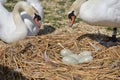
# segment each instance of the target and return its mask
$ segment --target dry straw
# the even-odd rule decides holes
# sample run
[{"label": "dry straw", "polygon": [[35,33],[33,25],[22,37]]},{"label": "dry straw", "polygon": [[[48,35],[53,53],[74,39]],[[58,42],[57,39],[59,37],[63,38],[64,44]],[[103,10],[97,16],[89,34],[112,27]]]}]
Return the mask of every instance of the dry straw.
[{"label": "dry straw", "polygon": [[[96,41],[91,40],[93,39],[88,38],[84,38],[80,40],[77,38],[83,35],[79,33],[72,34],[74,33],[61,33],[59,34],[51,34],[38,36],[32,37],[28,37],[27,39],[10,44],[6,44],[1,41],[0,50],[0,64],[1,62],[0,70],[0,74],[5,76],[0,76],[0,80],[47,80],[120,80],[120,49],[119,51],[120,46],[115,46],[108,48],[107,48],[102,45],[101,45]],[[60,44],[66,48],[68,48],[70,49],[77,54],[85,50],[89,50],[92,51],[94,59],[91,61],[90,62],[77,65],[71,65],[65,64],[61,61],[62,57],[60,54],[60,50],[63,49],[60,45],[57,44]],[[95,45],[101,49],[96,51]],[[92,43],[94,42],[94,47]]]}]

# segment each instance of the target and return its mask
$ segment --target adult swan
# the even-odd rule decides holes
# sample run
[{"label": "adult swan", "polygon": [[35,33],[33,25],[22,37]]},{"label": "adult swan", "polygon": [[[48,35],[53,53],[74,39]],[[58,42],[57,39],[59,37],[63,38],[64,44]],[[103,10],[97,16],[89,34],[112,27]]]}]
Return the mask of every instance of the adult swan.
[{"label": "adult swan", "polygon": [[[29,36],[33,36],[38,34],[40,30],[40,27],[36,26],[36,25],[31,17],[32,16],[29,16],[26,12],[22,12],[21,14],[24,21],[28,28],[28,34]],[[27,4],[28,3],[32,6],[39,12],[40,17],[41,21],[40,19],[40,25],[42,25],[43,19],[43,8],[39,0],[26,0]]]},{"label": "adult swan", "polygon": [[37,26],[40,26],[39,21],[40,16],[36,14],[38,14],[38,11],[31,6],[27,3],[23,1],[21,1],[17,3],[14,8],[12,12],[8,12],[3,6],[1,2],[0,5],[0,19],[3,19],[1,20],[0,21],[0,39],[7,43],[9,43],[19,40],[23,39],[27,36],[28,32],[27,27],[24,22],[22,18],[21,17],[20,13],[24,11],[26,11],[34,20]]},{"label": "adult swan", "polygon": [[70,26],[72,26],[74,22],[75,18],[75,16],[79,15],[81,19],[87,23],[94,25],[98,25],[109,26],[113,27],[114,32],[113,33],[112,37],[110,38],[112,42],[116,42],[117,41],[116,37],[117,31],[117,27],[120,27],[120,0],[76,0],[72,5],[68,14],[68,16],[70,20]]}]

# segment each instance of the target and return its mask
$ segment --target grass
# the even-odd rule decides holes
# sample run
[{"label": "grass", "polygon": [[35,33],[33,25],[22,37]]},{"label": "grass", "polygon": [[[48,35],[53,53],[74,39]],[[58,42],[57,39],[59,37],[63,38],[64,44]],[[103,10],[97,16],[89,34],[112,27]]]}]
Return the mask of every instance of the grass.
[{"label": "grass", "polygon": [[112,31],[114,29],[110,27],[105,28],[109,31]]},{"label": "grass", "polygon": [[[113,27],[107,27],[106,30],[109,31],[113,31]],[[118,28],[117,31],[118,35],[120,35],[120,28]]]},{"label": "grass", "polygon": [[5,5],[4,7],[7,8],[8,11],[12,11],[13,8],[10,6]]}]

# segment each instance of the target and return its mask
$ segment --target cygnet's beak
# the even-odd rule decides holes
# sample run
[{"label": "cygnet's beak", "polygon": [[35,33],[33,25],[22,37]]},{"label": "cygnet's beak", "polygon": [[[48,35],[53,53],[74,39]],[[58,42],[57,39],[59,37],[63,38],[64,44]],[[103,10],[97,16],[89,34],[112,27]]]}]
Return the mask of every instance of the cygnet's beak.
[{"label": "cygnet's beak", "polygon": [[37,14],[35,12],[34,20],[36,25],[40,28],[41,26],[41,17]]}]

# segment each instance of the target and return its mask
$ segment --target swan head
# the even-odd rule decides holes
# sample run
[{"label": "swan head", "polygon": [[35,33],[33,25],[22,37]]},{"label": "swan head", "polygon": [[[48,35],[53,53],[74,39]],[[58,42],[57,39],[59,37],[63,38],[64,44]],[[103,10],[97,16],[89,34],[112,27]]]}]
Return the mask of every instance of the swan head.
[{"label": "swan head", "polygon": [[72,27],[74,23],[76,16],[74,11],[72,11],[72,12],[68,14],[68,17],[70,21],[70,27]]},{"label": "swan head", "polygon": [[36,10],[33,6],[29,5],[30,7],[29,8],[25,10],[33,19],[36,25],[40,28],[41,26],[41,16],[39,14],[38,10]]},{"label": "swan head", "polygon": [[41,26],[41,16],[40,16],[38,11],[32,6],[30,4],[30,6],[27,11],[26,9],[26,11],[33,19],[36,25],[40,28]]},{"label": "swan head", "polygon": [[68,17],[70,21],[70,27],[72,27],[74,23],[76,18],[79,14],[80,9],[83,3],[89,0],[75,0],[71,6],[68,12]]},{"label": "swan head", "polygon": [[40,20],[41,22],[41,18],[39,14],[38,16],[39,13],[35,8],[28,3],[24,1],[19,1],[15,6],[13,10],[14,19],[19,17],[21,13],[25,11],[30,17],[31,15],[31,17],[35,23],[39,28],[41,27]]}]

